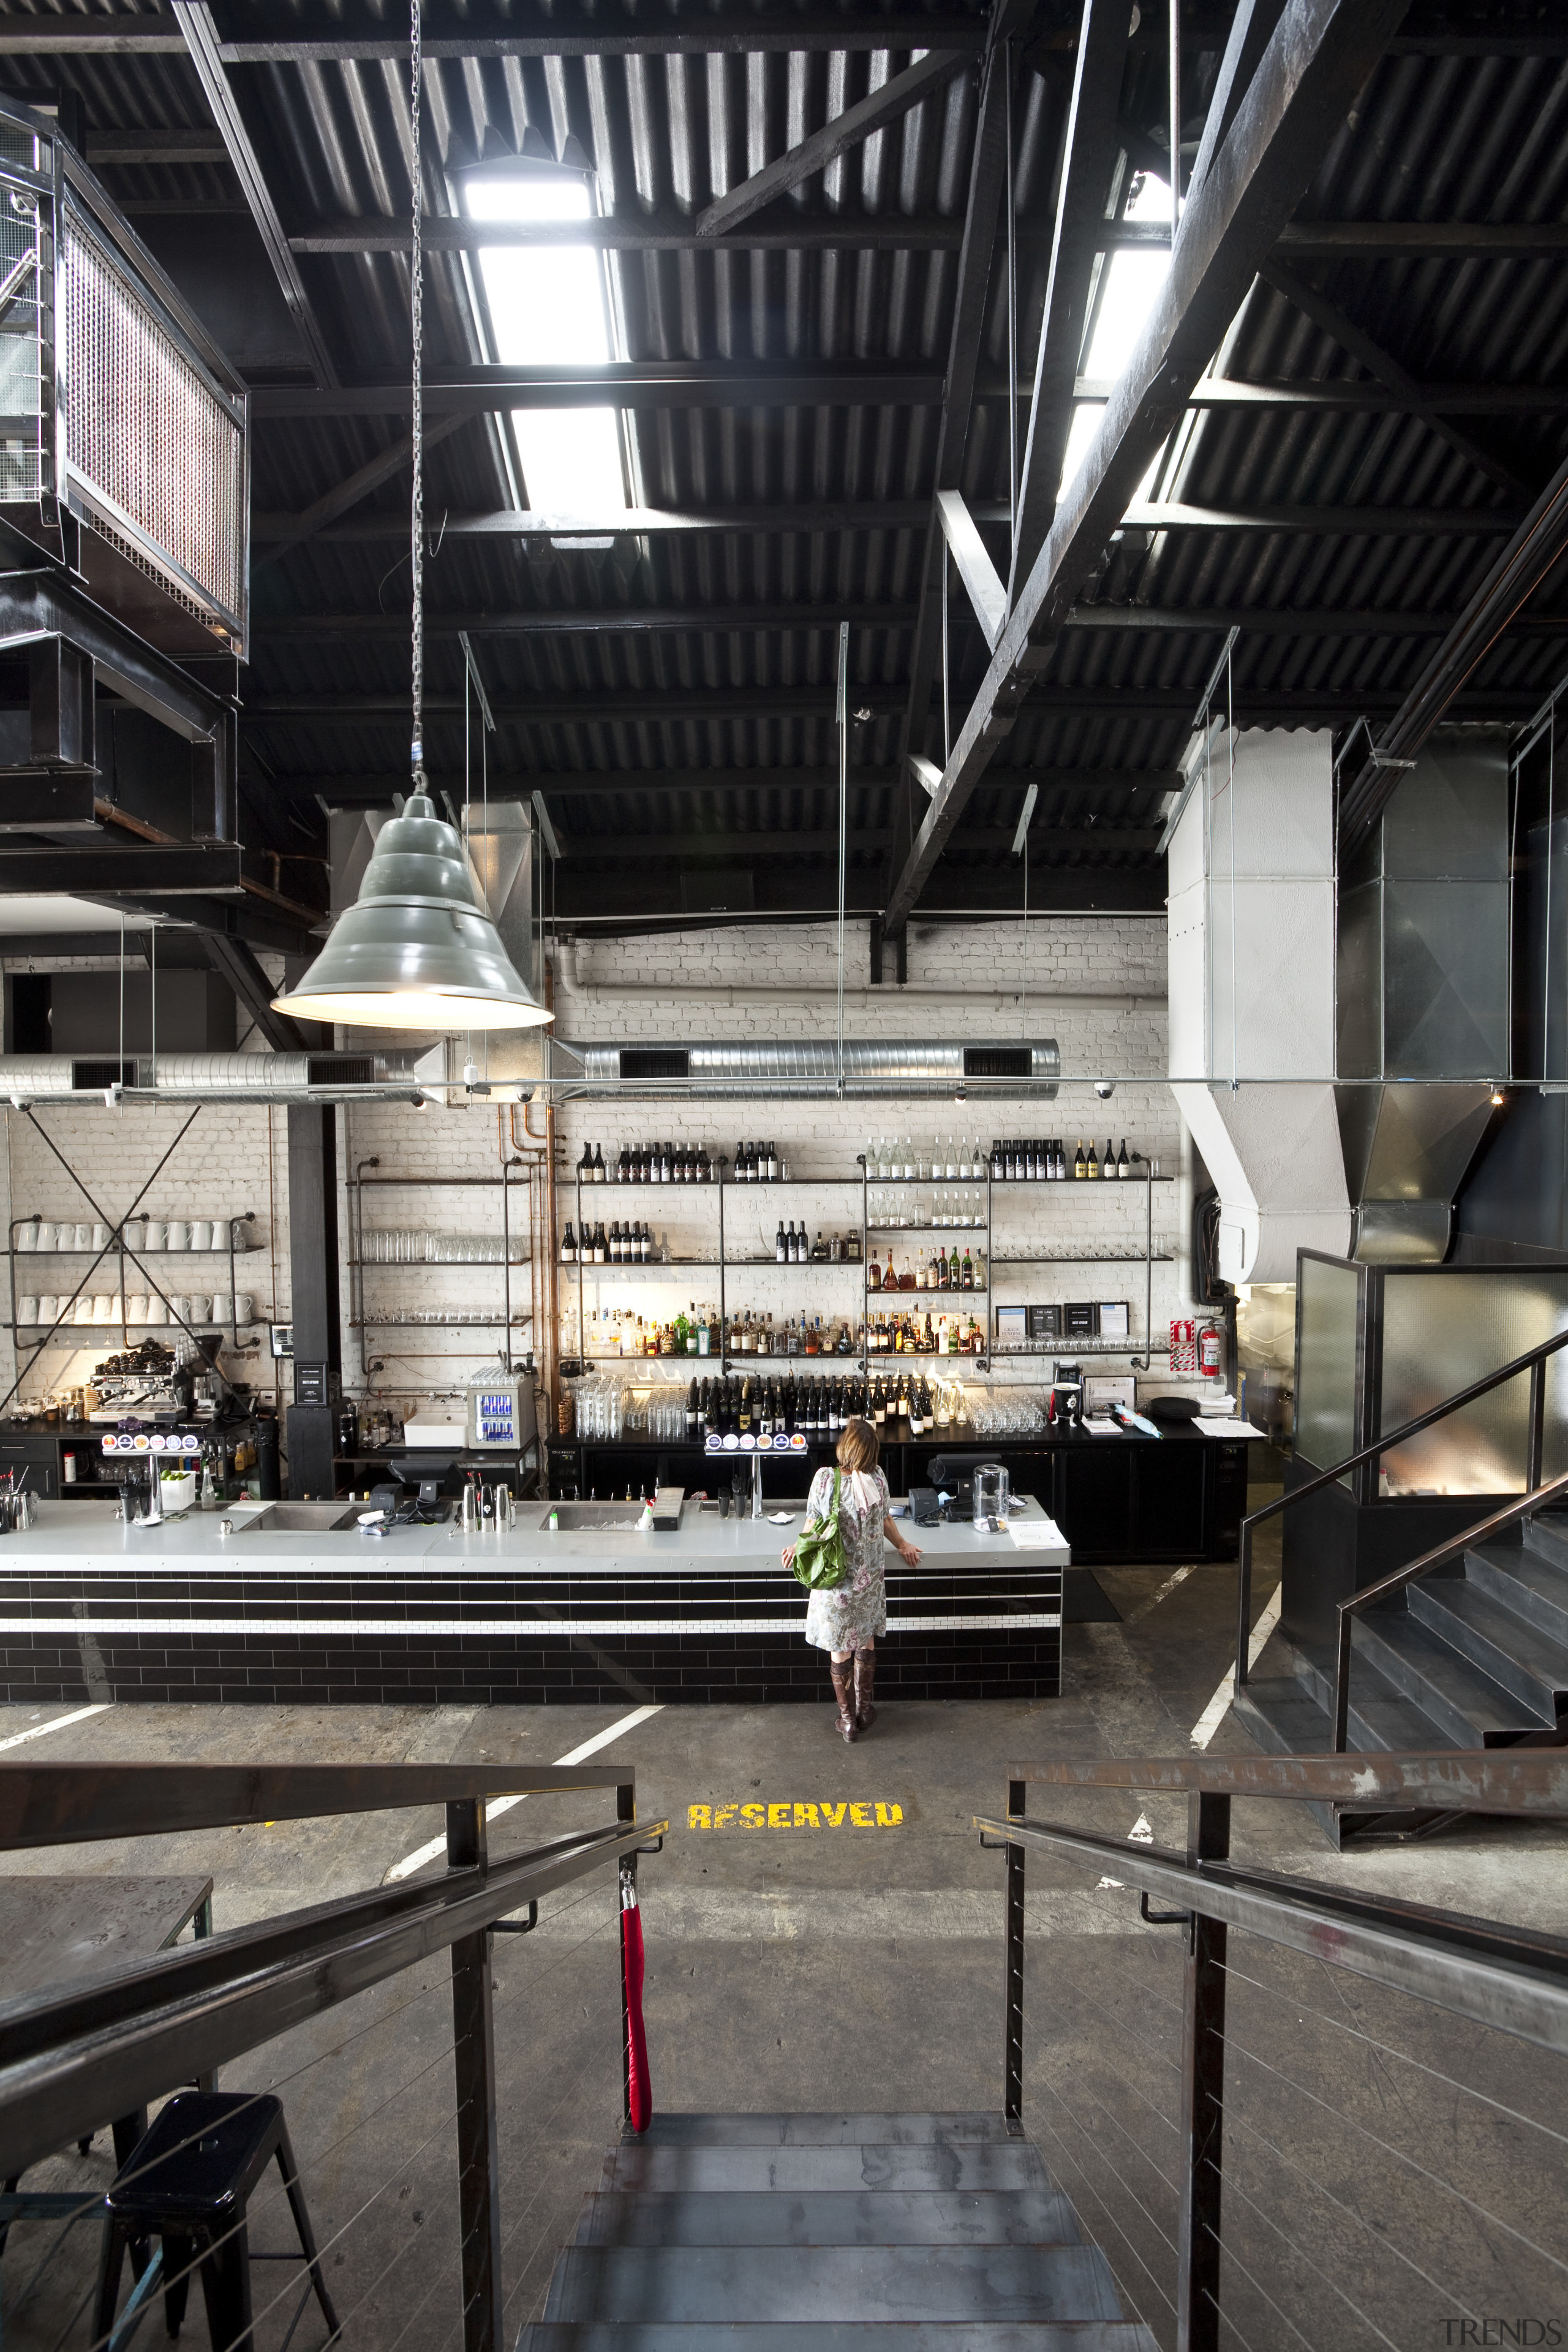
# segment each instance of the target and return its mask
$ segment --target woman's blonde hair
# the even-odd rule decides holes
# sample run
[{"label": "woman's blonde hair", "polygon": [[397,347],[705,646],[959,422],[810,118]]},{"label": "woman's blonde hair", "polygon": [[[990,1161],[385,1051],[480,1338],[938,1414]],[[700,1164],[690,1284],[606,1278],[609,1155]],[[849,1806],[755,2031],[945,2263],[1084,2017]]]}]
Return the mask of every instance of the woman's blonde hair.
[{"label": "woman's blonde hair", "polygon": [[840,1468],[850,1473],[875,1471],[879,1465],[880,1441],[874,1425],[864,1419],[857,1418],[847,1421],[837,1442],[836,1456]]}]

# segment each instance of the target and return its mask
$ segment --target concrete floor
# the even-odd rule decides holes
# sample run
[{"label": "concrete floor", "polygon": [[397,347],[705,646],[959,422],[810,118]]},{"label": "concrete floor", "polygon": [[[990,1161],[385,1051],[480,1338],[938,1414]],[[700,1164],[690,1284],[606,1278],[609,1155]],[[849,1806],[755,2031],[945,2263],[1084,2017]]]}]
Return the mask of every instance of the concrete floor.
[{"label": "concrete floor", "polygon": [[[641,1872],[648,1950],[647,2012],[656,2099],[667,2108],[997,2109],[1001,2095],[1002,1857],[979,1850],[971,1816],[1004,1808],[1006,1765],[1026,1758],[1183,1753],[1230,1659],[1234,1570],[1101,1571],[1124,1622],[1069,1628],[1064,1697],[1046,1704],[889,1706],[869,1738],[846,1750],[824,1709],[664,1709],[595,1759],[636,1761],[642,1817],[670,1816],[669,1843]],[[1224,2304],[1246,2346],[1552,2341],[1458,2334],[1463,2320],[1542,2319],[1568,2333],[1563,2065],[1540,2052],[1233,1937]],[[225,2070],[224,2085],[280,2091],[349,2344],[427,2352],[458,2345],[448,1978],[436,1960]],[[1026,2123],[1141,2314],[1171,2344],[1181,1935],[1141,1927],[1133,1896],[1074,1866],[1030,1863]],[[538,2311],[553,2257],[619,2124],[618,1984],[609,1881],[553,1897],[535,1935],[494,1948],[508,2332]],[[554,1760],[617,1720],[618,1709],[267,1709],[120,1706],[7,1753],[6,1759]],[[1257,1803],[1237,1808],[1238,1854],[1319,1879],[1568,1933],[1568,1829],[1477,1827],[1432,1843],[1333,1853],[1302,1808]],[[373,1885],[441,1827],[430,1811],[0,1857],[0,1869],[212,1872],[218,1929]],[[86,2346],[96,2233],[18,2224],[0,2266],[6,2352]],[[1063,1801],[1058,1814],[1125,1840],[1144,1820],[1159,1843],[1183,1843],[1183,1807],[1110,1792]],[[513,1852],[608,1811],[602,1799],[529,1800],[492,1830],[492,1851]],[[26,2186],[101,2188],[112,2170],[107,2137],[31,2172]],[[297,2296],[289,2265],[258,2272],[258,2347],[279,2347]],[[690,1807],[789,1802],[791,1828],[690,1828]],[[256,2245],[287,2246],[287,2212],[274,2196],[257,2210]],[[0,1708],[0,1740],[68,1709]],[[1227,1717],[1209,1752],[1246,1752],[1247,1738]],[[868,1828],[823,1813],[853,1801],[871,1809]],[[312,2311],[293,2341],[310,2348],[323,2335]],[[818,1827],[793,1827],[795,1804],[817,1808]],[[1258,1606],[1276,1573],[1265,1555]]]}]

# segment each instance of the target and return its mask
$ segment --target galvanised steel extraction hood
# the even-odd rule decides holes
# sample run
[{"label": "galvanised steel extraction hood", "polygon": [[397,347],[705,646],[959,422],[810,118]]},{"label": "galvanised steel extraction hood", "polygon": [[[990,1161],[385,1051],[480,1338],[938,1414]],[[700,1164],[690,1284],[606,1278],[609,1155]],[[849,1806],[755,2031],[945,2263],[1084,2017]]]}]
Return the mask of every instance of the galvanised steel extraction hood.
[{"label": "galvanised steel extraction hood", "polygon": [[568,1091],[634,1099],[671,1096],[707,1099],[949,1099],[1028,1097],[1045,1101],[1056,1098],[1061,1057],[1056,1039],[1028,1041],[846,1040],[841,1050],[834,1037],[815,1039],[631,1045],[556,1043],[580,1067],[568,1081]]}]

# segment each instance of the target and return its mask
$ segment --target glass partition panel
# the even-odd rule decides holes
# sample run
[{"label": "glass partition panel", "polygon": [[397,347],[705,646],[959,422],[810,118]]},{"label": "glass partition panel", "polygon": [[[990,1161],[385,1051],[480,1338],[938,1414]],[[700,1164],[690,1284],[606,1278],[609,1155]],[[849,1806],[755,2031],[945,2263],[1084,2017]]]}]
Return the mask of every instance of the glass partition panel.
[{"label": "glass partition panel", "polygon": [[1300,1289],[1295,1453],[1316,1469],[1326,1469],[1355,1450],[1359,1301],[1363,1277],[1359,1268],[1313,1259],[1303,1255],[1299,1261]]},{"label": "glass partition panel", "polygon": [[[1394,1428],[1568,1326],[1568,1272],[1500,1267],[1486,1271],[1389,1270],[1384,1279],[1381,1430]],[[1379,1494],[1510,1495],[1525,1489],[1529,1375],[1523,1374],[1382,1457]],[[1549,1477],[1568,1467],[1568,1379],[1560,1355],[1549,1362],[1543,1469]]]}]

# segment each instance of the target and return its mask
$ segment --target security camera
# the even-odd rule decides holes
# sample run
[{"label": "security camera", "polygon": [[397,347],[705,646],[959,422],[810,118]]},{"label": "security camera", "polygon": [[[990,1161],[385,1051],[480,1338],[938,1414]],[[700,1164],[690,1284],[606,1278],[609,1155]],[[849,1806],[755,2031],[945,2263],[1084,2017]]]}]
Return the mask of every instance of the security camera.
[{"label": "security camera", "polygon": [[1114,1093],[1114,1082],[1102,1080],[1095,1082],[1095,1093],[1102,1100],[1109,1100]]}]

